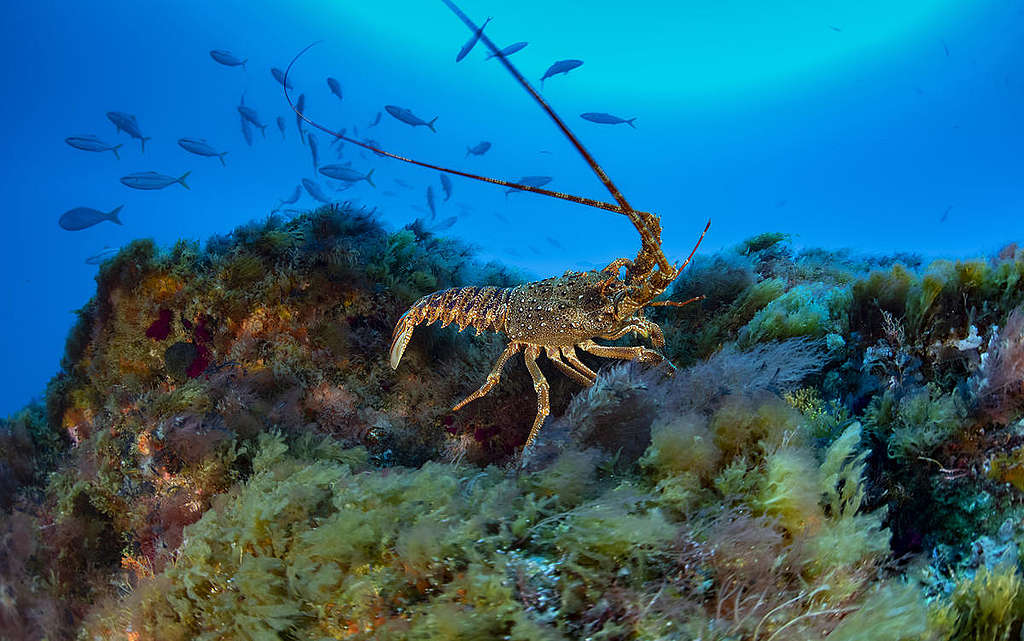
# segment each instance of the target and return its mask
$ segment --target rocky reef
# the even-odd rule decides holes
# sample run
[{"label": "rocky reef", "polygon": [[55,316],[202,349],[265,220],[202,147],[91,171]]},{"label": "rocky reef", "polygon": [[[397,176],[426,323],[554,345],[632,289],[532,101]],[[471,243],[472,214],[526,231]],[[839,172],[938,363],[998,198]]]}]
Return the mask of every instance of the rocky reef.
[{"label": "rocky reef", "polygon": [[983,260],[923,262],[915,256],[868,257],[823,250],[795,251],[786,234],[763,234],[715,255],[698,256],[669,293],[673,301],[705,296],[685,309],[657,308],[650,316],[664,327],[674,370],[584,358],[601,376],[588,390],[552,372],[552,415],[526,458],[517,457],[536,410],[526,368],[508,366],[500,386],[456,414],[449,408],[481,385],[502,346],[501,336],[434,328],[418,330],[397,372],[386,360],[393,323],[414,299],[436,290],[464,284],[510,286],[526,278],[497,264],[480,264],[467,246],[416,225],[388,233],[365,211],[342,206],[249,224],[201,246],[183,241],[166,251],[138,240],[100,267],[95,297],[80,311],[59,370],[44,398],[0,424],[0,638],[160,640],[427,639],[978,640],[1019,638],[1024,622],[1024,591],[1018,550],[1024,541],[1024,252],[1012,245]]}]

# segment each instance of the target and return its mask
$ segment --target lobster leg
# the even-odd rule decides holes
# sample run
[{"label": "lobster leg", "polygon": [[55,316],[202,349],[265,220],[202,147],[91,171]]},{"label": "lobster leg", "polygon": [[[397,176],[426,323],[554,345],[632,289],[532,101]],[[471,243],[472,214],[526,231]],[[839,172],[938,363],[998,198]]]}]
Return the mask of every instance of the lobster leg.
[{"label": "lobster leg", "polygon": [[572,368],[562,360],[558,347],[546,347],[545,352],[547,356],[555,366],[568,376],[582,385],[586,387],[590,386],[594,381],[582,372]]},{"label": "lobster leg", "polygon": [[524,451],[531,445],[544,421],[550,412],[549,399],[549,386],[536,361],[541,352],[540,347],[532,344],[528,344],[524,353],[525,362],[532,376],[537,397],[537,414],[533,425],[524,447]]},{"label": "lobster leg", "polygon": [[587,340],[582,342],[577,345],[585,351],[599,357],[632,360],[645,363],[657,363],[663,361],[664,357],[658,353],[648,348],[641,346],[606,346],[598,345],[591,340]]},{"label": "lobster leg", "polygon": [[452,411],[457,411],[470,402],[485,395],[499,382],[502,369],[503,369],[509,358],[519,352],[524,347],[522,343],[513,342],[508,345],[495,364],[483,385],[475,392],[465,399],[454,406]]},{"label": "lobster leg", "polygon": [[574,346],[566,346],[561,348],[563,358],[573,367],[580,372],[587,376],[591,384],[596,380],[597,374],[582,362],[579,359],[576,353]]}]

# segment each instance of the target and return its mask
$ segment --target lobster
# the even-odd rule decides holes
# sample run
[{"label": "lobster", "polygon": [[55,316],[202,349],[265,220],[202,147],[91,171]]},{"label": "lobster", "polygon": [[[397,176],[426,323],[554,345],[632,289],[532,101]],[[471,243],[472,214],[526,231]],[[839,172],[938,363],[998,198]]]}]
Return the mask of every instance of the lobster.
[{"label": "lobster", "polygon": [[[472,326],[478,335],[486,329],[507,334],[509,342],[479,389],[453,407],[453,412],[486,395],[499,382],[502,370],[511,358],[522,351],[538,399],[535,419],[522,451],[528,451],[550,411],[548,383],[536,362],[542,353],[563,373],[585,387],[594,384],[597,374],[579,359],[578,349],[598,357],[630,360],[651,364],[668,361],[658,352],[645,346],[611,346],[598,344],[595,339],[616,340],[630,333],[648,340],[654,348],[665,346],[663,329],[643,315],[646,308],[660,306],[681,307],[703,298],[699,296],[683,301],[654,301],[678,277],[695,254],[711,225],[709,220],[688,258],[674,265],[662,252],[660,218],[655,214],[634,209],[577,137],[485,33],[450,0],[441,0],[469,28],[548,115],[592,169],[614,199],[612,203],[463,172],[400,156],[331,130],[309,119],[290,99],[287,82],[283,83],[286,100],[298,117],[336,138],[400,161],[446,173],[586,205],[626,216],[640,235],[641,247],[635,258],[617,258],[600,270],[565,272],[562,276],[531,282],[508,288],[467,286],[443,290],[420,298],[397,321],[390,348],[390,366],[396,370],[416,326],[440,321],[443,328],[455,322],[461,331]],[[300,51],[286,68],[285,79],[296,61],[316,43]]]}]

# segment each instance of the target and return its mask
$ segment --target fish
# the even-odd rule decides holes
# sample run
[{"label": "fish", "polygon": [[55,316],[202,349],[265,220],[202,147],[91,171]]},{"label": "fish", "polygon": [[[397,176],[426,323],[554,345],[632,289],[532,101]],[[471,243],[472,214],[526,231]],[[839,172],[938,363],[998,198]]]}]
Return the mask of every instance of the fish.
[{"label": "fish", "polygon": [[[517,184],[525,186],[539,188],[551,182],[552,178],[547,176],[525,176],[514,182]],[[517,188],[509,188],[505,193],[507,199],[507,195],[521,190]]]},{"label": "fish", "polygon": [[129,134],[131,138],[140,140],[142,152],[144,153],[145,142],[152,138],[143,136],[140,129],[135,116],[122,112],[111,111],[106,113],[107,118],[116,126],[118,134],[123,131]]},{"label": "fish", "polygon": [[218,157],[223,166],[227,166],[224,157],[228,152],[218,152],[208,144],[205,139],[200,139],[182,138],[178,140],[179,146],[191,153],[206,157]]},{"label": "fish", "polygon": [[378,125],[380,121],[382,116],[382,112],[378,111],[374,120],[374,121],[369,124],[368,127],[373,127]]},{"label": "fish", "polygon": [[389,190],[382,190],[381,195],[388,197],[397,197],[398,194],[396,192]]},{"label": "fish", "polygon": [[327,84],[330,90],[339,100],[343,100],[343,95],[341,86],[339,81],[332,77],[327,77]]},{"label": "fish", "polygon": [[947,45],[944,40],[940,40],[941,43],[945,54],[948,57],[950,54],[949,50]]},{"label": "fish", "polygon": [[452,227],[457,221],[457,216],[452,216],[445,219],[430,229],[434,233],[446,230]]},{"label": "fish", "polygon": [[505,57],[509,56],[519,51],[527,46],[528,42],[516,42],[500,50],[497,54],[491,53],[487,56],[487,60],[498,55]]},{"label": "fish", "polygon": [[309,195],[315,199],[323,203],[328,204],[332,202],[323,191],[319,184],[312,180],[303,177],[301,180],[303,186]]},{"label": "fish", "polygon": [[120,182],[126,186],[134,189],[145,190],[153,190],[162,189],[176,183],[180,184],[187,189],[191,189],[184,180],[190,175],[191,171],[186,171],[184,174],[177,178],[152,171],[134,173],[120,178]]},{"label": "fish", "polygon": [[226,66],[242,66],[244,70],[247,59],[240,59],[228,50],[218,50],[216,49],[209,52],[210,56],[217,62]]},{"label": "fish", "polygon": [[96,254],[85,259],[85,263],[91,265],[100,265],[108,259],[116,255],[121,250],[118,248],[113,248],[108,246]]},{"label": "fish", "polygon": [[319,168],[320,173],[330,178],[350,183],[352,183],[364,180],[374,187],[376,187],[371,178],[374,170],[371,170],[364,175],[352,169],[346,165],[333,164],[324,166]]},{"label": "fish", "polygon": [[285,120],[283,116],[278,116],[276,120],[277,125],[280,131],[283,141],[285,138]]},{"label": "fish", "polygon": [[296,186],[295,189],[289,198],[281,199],[279,204],[293,204],[297,202],[301,196],[302,188],[301,186]]},{"label": "fish", "polygon": [[480,156],[484,154],[491,148],[492,144],[487,141],[481,141],[481,142],[472,147],[467,147],[466,158],[470,155],[476,155]]},{"label": "fish", "polygon": [[450,179],[447,175],[442,173],[440,176],[440,180],[445,196],[444,200],[447,201],[450,199],[452,191],[452,184]]},{"label": "fish", "polygon": [[486,25],[490,22],[492,18],[488,17],[482,25],[478,27],[471,37],[467,40],[458,53],[456,57],[456,62],[459,62],[465,58],[473,48],[479,40]]},{"label": "fish", "polygon": [[832,30],[836,32],[842,32],[842,29],[833,25],[828,25],[828,27]]},{"label": "fish", "polygon": [[307,134],[307,140],[310,147],[314,170],[316,171],[319,165],[318,145],[317,140],[312,131]]},{"label": "fish", "polygon": [[80,136],[72,136],[65,138],[65,142],[69,145],[77,149],[95,152],[112,151],[117,159],[121,159],[117,151],[123,144],[111,145],[101,140],[96,135],[82,135]]},{"label": "fish", "polygon": [[401,179],[397,178],[394,178],[393,181],[398,185],[403,188],[408,189],[414,189],[414,187]]},{"label": "fish", "polygon": [[253,144],[253,135],[252,131],[251,126],[247,120],[240,114],[240,118],[241,130],[244,138],[250,148]]},{"label": "fish", "polygon": [[293,89],[293,87],[289,80],[286,85],[286,80],[285,73],[281,69],[272,67],[270,71],[274,79],[278,81],[283,87],[289,89]]},{"label": "fish", "polygon": [[427,127],[436,134],[436,130],[433,126],[437,119],[436,115],[429,123],[416,116],[408,109],[393,105],[386,105],[385,110],[395,118],[414,127],[422,125]]},{"label": "fish", "polygon": [[434,199],[434,194],[431,186],[426,187],[426,201],[431,215],[431,219],[436,218],[436,211]]},{"label": "fish", "polygon": [[300,139],[300,142],[305,143],[303,133],[303,121],[300,114],[305,112],[305,94],[300,94],[296,102],[296,121]]},{"label": "fish", "polygon": [[582,113],[580,117],[591,122],[602,124],[620,124],[625,123],[629,125],[630,127],[635,128],[634,122],[637,118],[624,119],[610,114],[597,112]]},{"label": "fish", "polygon": [[566,74],[570,71],[579,67],[583,64],[583,60],[571,59],[561,60],[554,63],[549,67],[540,80],[542,87],[543,87],[544,80],[557,74]]},{"label": "fish", "polygon": [[954,206],[948,206],[944,211],[940,219],[940,224],[941,222],[945,222],[948,218],[948,216],[953,207]]},{"label": "fish", "polygon": [[559,250],[564,250],[563,245],[559,241],[554,238],[550,236],[546,236],[545,238],[548,243],[555,248]]},{"label": "fish", "polygon": [[65,230],[74,231],[82,230],[104,221],[109,221],[121,225],[123,224],[118,215],[124,206],[121,205],[109,212],[105,213],[95,209],[86,207],[78,207],[70,210],[61,215],[58,221],[59,226]]},{"label": "fish", "polygon": [[243,92],[240,105],[238,105],[237,109],[242,118],[246,120],[256,127],[260,129],[264,138],[266,135],[265,131],[268,126],[260,122],[259,116],[255,110],[250,107],[245,105]]}]

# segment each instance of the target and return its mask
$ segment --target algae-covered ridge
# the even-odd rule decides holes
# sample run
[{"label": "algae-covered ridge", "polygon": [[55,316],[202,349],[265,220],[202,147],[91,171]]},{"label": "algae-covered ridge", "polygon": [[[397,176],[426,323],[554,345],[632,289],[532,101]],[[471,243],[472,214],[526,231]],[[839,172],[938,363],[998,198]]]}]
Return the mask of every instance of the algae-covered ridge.
[{"label": "algae-covered ridge", "polygon": [[101,266],[94,298],[80,310],[61,365],[44,398],[0,424],[0,638],[167,640],[431,639],[978,640],[1020,638],[1024,614],[1019,553],[1024,485],[1024,253],[1011,245],[990,258],[925,263],[912,255],[871,258],[824,250],[795,250],[787,234],[762,234],[732,249],[697,257],[670,292],[671,300],[705,299],[682,310],[656,309],[676,371],[583,359],[601,375],[587,390],[552,372],[552,417],[523,461],[516,458],[536,408],[526,372],[510,367],[492,394],[453,414],[449,407],[480,385],[502,345],[502,336],[433,328],[416,333],[397,373],[386,362],[393,323],[412,301],[435,290],[462,285],[513,286],[525,278],[497,264],[480,264],[469,247],[414,225],[389,233],[368,212],[344,206],[252,223],[201,245],[183,241],[166,251],[138,240]]}]

